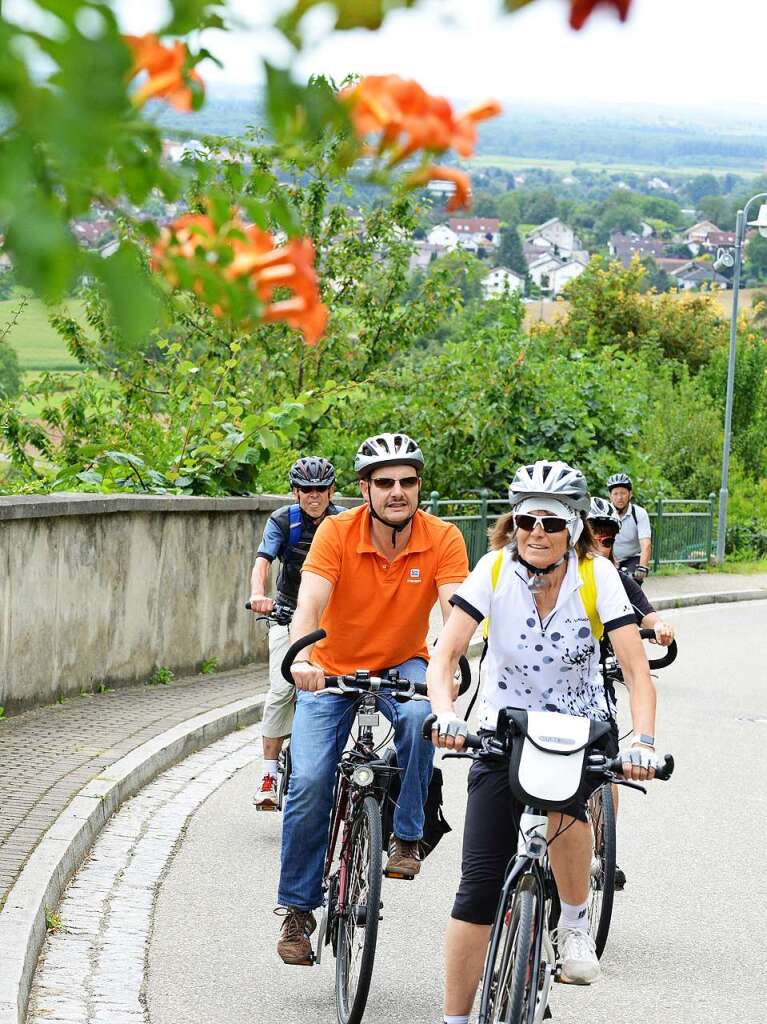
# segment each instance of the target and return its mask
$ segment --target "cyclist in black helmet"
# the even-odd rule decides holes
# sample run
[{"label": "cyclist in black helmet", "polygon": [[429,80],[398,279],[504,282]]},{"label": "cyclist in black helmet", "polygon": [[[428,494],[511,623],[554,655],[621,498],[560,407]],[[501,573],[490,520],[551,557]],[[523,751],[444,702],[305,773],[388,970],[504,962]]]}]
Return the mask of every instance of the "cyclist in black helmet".
[{"label": "cyclist in black helmet", "polygon": [[[276,510],[268,519],[258,551],[251,577],[250,609],[257,614],[267,614],[274,609],[275,601],[266,595],[271,564],[276,557],[282,562],[276,585],[278,605],[290,611],[295,610],[301,575],[301,568],[319,524],[327,517],[343,511],[342,507],[334,505],[331,500],[335,489],[335,469],[327,459],[311,456],[299,458],[289,470],[289,482],[295,501]],[[263,756],[262,778],[253,799],[257,810],[277,810],[277,760],[285,739],[290,735],[295,705],[295,689],[284,681],[280,669],[281,663],[289,644],[287,625],[274,624],[269,629],[269,656],[270,688],[265,703],[262,724]]]}]

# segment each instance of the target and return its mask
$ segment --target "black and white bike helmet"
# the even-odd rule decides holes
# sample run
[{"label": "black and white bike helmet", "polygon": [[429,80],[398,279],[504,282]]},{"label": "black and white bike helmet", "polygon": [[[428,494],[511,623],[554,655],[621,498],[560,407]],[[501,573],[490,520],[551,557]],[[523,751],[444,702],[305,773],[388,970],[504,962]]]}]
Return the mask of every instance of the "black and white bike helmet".
[{"label": "black and white bike helmet", "polygon": [[627,474],[620,472],[610,476],[607,481],[607,485],[608,492],[617,487],[626,487],[630,492],[633,488],[631,479]]},{"label": "black and white bike helmet", "polygon": [[621,526],[621,520],[615,508],[609,500],[599,497],[593,497],[587,517],[588,521],[595,522],[610,523],[618,530]]},{"label": "black and white bike helmet", "polygon": [[383,433],[367,438],[360,446],[354,459],[354,469],[359,479],[365,479],[377,467],[389,465],[410,465],[420,473],[425,465],[423,455],[417,443],[405,433]]},{"label": "black and white bike helmet", "polygon": [[303,486],[312,486],[324,488],[329,488],[334,485],[336,477],[335,470],[331,462],[323,457],[310,456],[299,458],[292,466],[289,472],[289,482],[291,488],[299,488]]},{"label": "black and white bike helmet", "polygon": [[509,501],[512,509],[528,498],[539,497],[553,498],[577,513],[588,513],[590,506],[590,499],[586,479],[580,471],[561,461],[539,460],[533,464],[519,467],[509,488]]}]

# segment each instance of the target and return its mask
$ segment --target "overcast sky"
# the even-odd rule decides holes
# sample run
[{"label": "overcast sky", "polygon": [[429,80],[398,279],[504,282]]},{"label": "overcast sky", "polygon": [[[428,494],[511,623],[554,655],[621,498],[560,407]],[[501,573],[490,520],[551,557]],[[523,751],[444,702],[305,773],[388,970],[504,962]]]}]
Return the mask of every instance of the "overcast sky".
[{"label": "overcast sky", "polygon": [[[394,12],[380,32],[355,31],[325,37],[327,14],[321,10],[312,13],[311,34],[324,40],[309,46],[299,66],[303,73],[324,72],[340,79],[347,73],[393,73],[417,79],[431,91],[473,101],[488,96],[544,102],[645,103],[679,106],[724,107],[746,102],[754,106],[765,93],[764,57],[744,45],[767,39],[767,2],[763,0],[634,0],[628,22],[622,26],[611,6],[600,8],[579,34],[567,27],[568,0],[540,0],[512,16],[499,15],[500,0],[429,0],[416,12]],[[281,38],[267,29],[268,18],[285,0],[230,0],[230,7],[240,15],[242,26],[234,33],[206,32],[201,40],[225,62],[224,72],[207,65],[202,69],[206,79],[241,84],[259,81],[258,58],[264,56],[283,64],[289,51]],[[116,0],[127,31],[140,32],[155,28],[162,18],[163,3],[157,0]]]}]

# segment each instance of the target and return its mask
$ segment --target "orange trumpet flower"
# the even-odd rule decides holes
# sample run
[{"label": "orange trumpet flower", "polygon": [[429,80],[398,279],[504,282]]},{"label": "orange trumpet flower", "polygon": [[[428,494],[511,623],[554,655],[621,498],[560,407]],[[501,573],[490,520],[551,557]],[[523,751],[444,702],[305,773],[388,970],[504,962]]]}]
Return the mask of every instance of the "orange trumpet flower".
[{"label": "orange trumpet flower", "polygon": [[500,113],[500,106],[494,102],[488,102],[457,118],[449,102],[444,98],[431,96],[415,81],[406,81],[395,75],[382,76],[367,76],[355,85],[341,91],[340,99],[348,104],[355,132],[361,138],[380,133],[378,144],[375,150],[378,156],[389,153],[389,166],[395,165],[417,151],[441,152],[453,147],[462,157],[471,156],[476,142],[476,123]]},{"label": "orange trumpet flower", "polygon": [[188,53],[186,45],[180,41],[176,41],[169,47],[164,46],[155,34],[149,33],[142,36],[124,35],[123,39],[133,55],[134,62],[129,75],[129,80],[143,72],[147,72],[147,81],[133,93],[132,101],[136,107],[141,107],[151,98],[163,99],[178,110],[188,112],[193,109],[193,96],[192,81],[202,90],[203,82],[197,71],[186,67]]},{"label": "orange trumpet flower", "polygon": [[[264,305],[260,315],[265,322],[282,320],[303,333],[306,344],[316,345],[324,332],[328,317],[328,309],[321,301],[318,279],[314,265],[315,253],[313,244],[309,238],[293,239],[283,245],[275,246],[273,236],[255,226],[246,226],[235,216],[231,221],[217,229],[211,217],[205,214],[188,214],[179,218],[168,228],[164,229],[153,251],[152,268],[163,273],[173,286],[177,285],[178,279],[171,262],[173,258],[193,259],[200,251],[228,245],[233,257],[222,272],[228,281],[246,281]],[[274,301],[275,290],[284,288],[292,292],[292,296]],[[195,282],[193,288],[198,295],[204,290],[201,282]],[[224,312],[219,305],[212,310],[218,317]]]},{"label": "orange trumpet flower", "polygon": [[617,9],[621,21],[625,21],[628,15],[631,3],[631,0],[571,0],[570,24],[573,29],[580,30],[592,13],[594,8],[600,4],[609,3]]},{"label": "orange trumpet flower", "polygon": [[418,187],[426,184],[432,180],[438,180],[455,183],[455,190],[445,207],[450,213],[460,208],[468,208],[471,204],[471,183],[468,175],[456,168],[441,166],[429,165],[416,171],[406,179],[409,187]]}]

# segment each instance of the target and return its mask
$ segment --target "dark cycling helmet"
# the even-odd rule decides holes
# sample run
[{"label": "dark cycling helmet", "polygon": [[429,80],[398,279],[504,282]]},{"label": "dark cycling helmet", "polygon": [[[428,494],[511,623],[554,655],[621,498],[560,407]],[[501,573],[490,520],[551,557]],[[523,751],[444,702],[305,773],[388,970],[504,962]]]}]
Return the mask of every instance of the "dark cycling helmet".
[{"label": "dark cycling helmet", "polygon": [[599,497],[592,497],[590,507],[587,517],[587,521],[594,522],[610,523],[618,529],[620,529],[621,523],[620,517],[611,502],[606,499]]},{"label": "dark cycling helmet", "polygon": [[354,459],[354,469],[359,479],[366,479],[375,468],[388,465],[410,465],[420,473],[425,465],[423,455],[417,443],[404,433],[383,433],[367,438],[360,446]]},{"label": "dark cycling helmet", "polygon": [[509,499],[512,509],[528,498],[537,497],[547,497],[554,498],[577,513],[587,513],[590,506],[590,498],[585,477],[580,471],[561,461],[539,460],[533,464],[519,467],[509,488]]},{"label": "dark cycling helmet", "polygon": [[631,478],[623,472],[614,474],[607,479],[607,488],[609,492],[616,487],[626,487],[629,491],[633,490]]},{"label": "dark cycling helmet", "polygon": [[289,472],[289,482],[291,488],[298,488],[304,486],[312,486],[324,488],[330,488],[335,482],[336,477],[333,465],[325,458],[312,456],[300,458],[294,463]]}]

